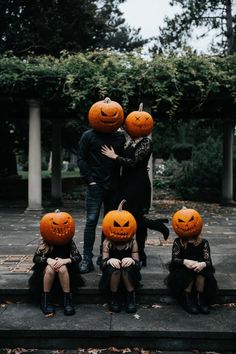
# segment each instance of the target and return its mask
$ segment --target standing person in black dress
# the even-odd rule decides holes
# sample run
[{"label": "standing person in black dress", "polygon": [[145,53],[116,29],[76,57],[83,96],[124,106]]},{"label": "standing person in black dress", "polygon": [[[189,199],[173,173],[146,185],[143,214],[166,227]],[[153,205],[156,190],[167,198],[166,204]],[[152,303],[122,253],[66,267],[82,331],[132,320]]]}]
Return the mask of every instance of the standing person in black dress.
[{"label": "standing person in black dress", "polygon": [[45,214],[40,223],[40,227],[41,237],[39,245],[35,252],[33,259],[34,264],[33,268],[33,273],[29,280],[30,294],[32,301],[37,302],[41,299],[41,308],[43,313],[47,315],[55,313],[55,306],[52,304],[56,301],[63,302],[64,310],[64,315],[74,315],[75,311],[72,299],[72,295],[77,289],[77,287],[84,285],[84,281],[80,275],[79,269],[78,265],[82,258],[78,249],[72,239],[74,235],[75,228],[73,219],[70,214],[63,212],[56,211],[55,213],[51,213]]},{"label": "standing person in black dress", "polygon": [[137,227],[136,221],[132,214],[122,209],[123,201],[122,201],[117,210],[110,211],[104,217],[102,225],[103,231],[106,238],[103,243],[102,256],[102,277],[99,284],[100,289],[104,295],[108,296],[109,300],[109,307],[112,312],[120,312],[121,308],[121,296],[125,291],[126,299],[126,313],[134,313],[137,311],[137,307],[135,297],[135,291],[139,286],[139,282],[141,279],[139,259],[138,248],[137,244],[133,237]]},{"label": "standing person in black dress", "polygon": [[217,292],[217,283],[214,274],[214,268],[212,263],[209,244],[207,240],[201,237],[202,224],[202,219],[200,215],[196,210],[183,208],[173,215],[172,222],[174,230],[179,237],[174,240],[172,251],[172,258],[168,268],[170,272],[166,280],[167,285],[172,295],[174,295],[188,313],[192,314],[196,314],[200,313],[207,314],[209,313],[209,304],[214,303]]},{"label": "standing person in black dress", "polygon": [[106,145],[111,146],[120,153],[123,151],[125,140],[124,134],[116,130],[123,124],[124,115],[122,107],[116,102],[107,98],[103,101],[99,101],[91,107],[88,116],[90,125],[92,129],[87,130],[82,136],[79,143],[78,158],[78,164],[81,174],[86,182],[87,186],[86,203],[86,223],[84,233],[83,259],[80,265],[80,273],[89,273],[94,269],[93,260],[93,248],[95,240],[96,229],[102,204],[104,208],[104,214],[116,208],[118,204],[118,194],[120,178],[120,168],[115,162],[101,155],[101,146]]},{"label": "standing person in black dress", "polygon": [[163,219],[150,220],[143,215],[149,212],[151,197],[151,185],[148,173],[148,164],[152,151],[152,140],[147,136],[151,133],[153,126],[153,120],[150,114],[142,110],[142,103],[140,106],[140,110],[132,112],[128,115],[125,121],[125,129],[128,134],[123,154],[122,156],[113,148],[107,145],[104,145],[101,150],[102,154],[114,160],[117,165],[122,166],[121,188],[120,195],[120,200],[124,199],[128,202],[124,207],[133,214],[137,222],[136,242],[138,243],[139,255],[142,266],[146,266],[146,255],[144,251],[145,245],[145,241],[147,237],[147,228],[153,229],[161,232],[166,240],[169,235],[169,229],[163,224],[169,220]]}]

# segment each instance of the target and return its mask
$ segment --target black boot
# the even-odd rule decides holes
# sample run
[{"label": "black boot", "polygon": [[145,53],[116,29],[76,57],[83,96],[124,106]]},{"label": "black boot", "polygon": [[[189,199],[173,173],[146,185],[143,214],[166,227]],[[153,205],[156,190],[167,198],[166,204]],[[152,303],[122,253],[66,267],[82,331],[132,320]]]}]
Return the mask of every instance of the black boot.
[{"label": "black boot", "polygon": [[198,291],[197,296],[197,306],[200,313],[205,314],[209,314],[210,310],[209,312],[209,307],[206,302],[205,297],[203,293],[199,293]]},{"label": "black boot", "polygon": [[146,225],[149,229],[152,229],[158,231],[162,233],[165,240],[167,240],[170,232],[168,228],[164,223],[168,223],[168,219],[149,219],[145,217],[145,221]]},{"label": "black boot", "polygon": [[126,311],[128,313],[133,313],[137,312],[137,308],[135,300],[135,293],[133,290],[132,292],[128,292],[127,294],[127,298]]},{"label": "black boot", "polygon": [[116,292],[111,292],[111,297],[110,301],[109,306],[110,311],[117,313],[120,312],[121,309],[119,299],[119,294]]},{"label": "black boot", "polygon": [[75,311],[74,306],[72,302],[72,294],[70,293],[66,293],[65,291],[64,296],[64,314],[68,316],[76,314],[75,313]]},{"label": "black boot", "polygon": [[51,296],[49,292],[44,292],[42,293],[42,297],[41,308],[43,313],[47,315],[50,314],[55,314],[55,307],[52,305],[51,300]]},{"label": "black boot", "polygon": [[196,303],[195,303],[193,295],[190,293],[184,292],[183,298],[182,305],[185,310],[186,311],[191,314],[198,314],[198,309]]}]

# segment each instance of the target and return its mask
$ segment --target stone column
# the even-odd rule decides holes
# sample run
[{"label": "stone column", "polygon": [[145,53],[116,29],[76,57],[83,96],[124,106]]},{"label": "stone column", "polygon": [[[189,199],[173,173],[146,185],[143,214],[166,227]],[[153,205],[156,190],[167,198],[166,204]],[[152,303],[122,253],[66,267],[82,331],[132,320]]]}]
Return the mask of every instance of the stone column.
[{"label": "stone column", "polygon": [[41,166],[41,129],[40,106],[40,102],[36,100],[28,100],[29,108],[29,145],[28,168],[28,207],[25,211],[42,211],[42,189]]},{"label": "stone column", "polygon": [[223,134],[223,164],[222,187],[222,196],[221,205],[235,205],[235,203],[233,199],[233,152],[234,130],[234,125],[232,121],[230,120],[225,120],[223,123]]},{"label": "stone column", "polygon": [[62,190],[61,169],[61,121],[59,120],[54,120],[53,122],[52,143],[52,171],[51,188],[51,192],[52,204],[54,205],[58,205],[58,206],[62,205]]}]

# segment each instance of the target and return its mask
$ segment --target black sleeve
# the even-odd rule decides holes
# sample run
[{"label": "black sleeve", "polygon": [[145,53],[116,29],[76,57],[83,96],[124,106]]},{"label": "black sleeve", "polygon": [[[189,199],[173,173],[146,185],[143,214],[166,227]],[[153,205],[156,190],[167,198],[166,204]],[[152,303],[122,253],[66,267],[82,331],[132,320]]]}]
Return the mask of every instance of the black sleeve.
[{"label": "black sleeve", "polygon": [[48,257],[38,248],[35,253],[33,258],[33,262],[39,264],[46,264],[47,262]]},{"label": "black sleeve", "polygon": [[183,260],[184,260],[181,256],[181,249],[180,244],[178,240],[179,239],[175,239],[172,247],[172,261],[171,259],[172,264],[174,264],[178,266],[183,265]]},{"label": "black sleeve", "polygon": [[92,182],[94,182],[94,180],[92,176],[92,173],[87,162],[88,161],[88,157],[90,150],[90,140],[89,135],[86,131],[82,136],[80,140],[79,145],[77,159],[77,163],[80,170],[82,176],[88,184]]},{"label": "black sleeve", "polygon": [[210,247],[208,241],[206,240],[204,240],[203,251],[203,261],[206,263],[207,267],[213,268],[212,267],[212,263],[210,251]]},{"label": "black sleeve", "polygon": [[80,262],[82,259],[81,255],[73,240],[72,239],[71,246],[71,253],[70,258],[72,262],[73,264],[73,262],[76,263],[80,263]]},{"label": "black sleeve", "polygon": [[147,158],[150,154],[152,150],[152,143],[150,139],[148,138],[143,138],[138,145],[133,158],[127,158],[119,156],[118,156],[116,160],[121,166],[125,166],[134,167],[143,162],[143,160],[147,159]]}]

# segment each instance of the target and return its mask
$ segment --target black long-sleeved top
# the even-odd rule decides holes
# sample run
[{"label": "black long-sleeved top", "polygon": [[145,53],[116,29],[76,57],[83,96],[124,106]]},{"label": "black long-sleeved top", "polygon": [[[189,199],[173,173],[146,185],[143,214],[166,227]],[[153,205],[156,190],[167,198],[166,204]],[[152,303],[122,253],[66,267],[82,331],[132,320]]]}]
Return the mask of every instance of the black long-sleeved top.
[{"label": "black long-sleeved top", "polygon": [[172,257],[171,264],[175,267],[182,266],[183,264],[184,259],[188,259],[193,260],[200,262],[205,262],[207,267],[210,269],[213,269],[211,257],[210,252],[210,247],[208,242],[206,239],[202,239],[202,241],[197,245],[188,242],[186,247],[183,246],[179,238],[175,238],[172,249]]},{"label": "black long-sleeved top", "polygon": [[47,252],[45,253],[42,249],[43,240],[35,252],[33,259],[33,262],[36,264],[46,265],[47,263],[47,259],[50,258],[54,258],[58,257],[63,258],[70,258],[72,262],[72,263],[76,263],[78,264],[81,260],[82,258],[80,253],[73,240],[71,240],[68,244],[61,246],[50,246]]},{"label": "black long-sleeved top", "polygon": [[92,182],[100,183],[108,190],[112,185],[114,189],[119,181],[119,177],[120,169],[113,159],[108,158],[100,152],[103,145],[112,146],[115,151],[118,155],[122,154],[125,142],[125,138],[123,133],[118,131],[111,133],[102,133],[98,132],[93,129],[88,129],[82,136],[79,143],[78,156],[77,162],[80,169],[81,174],[85,180],[88,184]]}]

